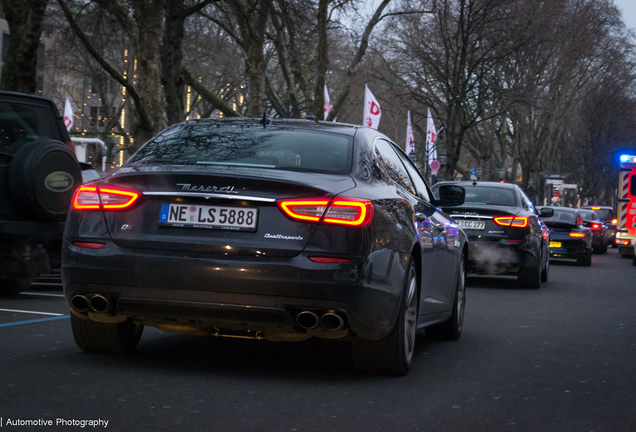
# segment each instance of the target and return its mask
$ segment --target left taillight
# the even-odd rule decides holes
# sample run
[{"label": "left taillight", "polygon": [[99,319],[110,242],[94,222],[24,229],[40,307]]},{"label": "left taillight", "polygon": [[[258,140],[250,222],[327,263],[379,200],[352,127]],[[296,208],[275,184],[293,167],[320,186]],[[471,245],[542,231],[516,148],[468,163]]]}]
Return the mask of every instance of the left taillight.
[{"label": "left taillight", "polygon": [[501,226],[505,226],[523,228],[527,227],[529,223],[528,217],[516,216],[501,216],[493,218],[493,221],[497,224]]},{"label": "left taillight", "polygon": [[136,191],[129,189],[111,186],[91,185],[87,185],[78,187],[72,199],[72,208],[79,211],[98,210],[111,211],[128,209],[138,200],[140,193]]},{"label": "left taillight", "polygon": [[360,200],[352,198],[333,198],[317,197],[315,198],[310,198],[283,200],[278,200],[277,204],[286,216],[293,220],[308,222],[360,227],[368,225],[371,221],[373,217],[373,203],[370,201]]}]

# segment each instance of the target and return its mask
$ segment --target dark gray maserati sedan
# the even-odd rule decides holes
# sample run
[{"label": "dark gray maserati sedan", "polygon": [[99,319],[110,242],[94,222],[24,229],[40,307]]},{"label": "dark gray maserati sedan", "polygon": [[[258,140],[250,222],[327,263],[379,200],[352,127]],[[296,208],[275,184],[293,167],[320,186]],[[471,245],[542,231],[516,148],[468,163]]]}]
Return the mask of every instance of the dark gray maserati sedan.
[{"label": "dark gray maserati sedan", "polygon": [[176,124],[151,139],[116,173],[80,187],[74,195],[65,230],[62,267],[65,297],[71,311],[71,324],[76,343],[83,351],[125,353],[135,349],[145,325],[171,332],[298,342],[311,337],[351,340],[355,365],[360,371],[406,375],[413,359],[416,332],[424,330],[445,339],[458,339],[462,331],[465,300],[466,237],[454,221],[436,206],[463,204],[465,188],[451,185],[441,189],[439,202],[408,157],[384,135],[362,126],[301,120],[207,119]]}]

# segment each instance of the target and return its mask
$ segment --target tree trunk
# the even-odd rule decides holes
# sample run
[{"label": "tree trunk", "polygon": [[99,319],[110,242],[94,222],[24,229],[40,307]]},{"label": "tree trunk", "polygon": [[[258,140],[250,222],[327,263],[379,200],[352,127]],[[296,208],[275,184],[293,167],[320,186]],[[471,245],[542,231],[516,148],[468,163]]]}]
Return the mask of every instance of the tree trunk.
[{"label": "tree trunk", "polygon": [[182,43],[184,35],[184,23],[185,19],[184,8],[184,0],[167,0],[166,5],[166,9],[165,28],[161,50],[161,68],[162,73],[161,80],[164,90],[166,105],[166,111],[168,126],[184,120],[184,109],[183,105],[184,93],[184,83],[181,75],[183,55],[182,54]]},{"label": "tree trunk", "polygon": [[328,36],[327,32],[328,10],[328,6],[331,0],[320,0],[319,3],[317,18],[318,24],[318,39],[317,56],[316,60],[317,64],[317,70],[316,81],[314,89],[314,114],[318,120],[325,119],[324,110],[324,88],[326,80],[326,74],[329,66],[328,51]]},{"label": "tree trunk", "polygon": [[2,70],[2,77],[0,83],[0,89],[25,93],[35,93],[37,88],[37,58],[42,30],[42,25],[48,0],[1,0],[2,7],[10,30],[10,46]]},{"label": "tree trunk", "polygon": [[134,54],[137,65],[136,72],[139,92],[147,108],[150,121],[150,128],[140,127],[137,139],[136,148],[162,129],[165,124],[163,113],[165,99],[161,86],[160,44],[164,14],[163,0],[133,0],[132,4],[134,8],[133,16],[138,28],[137,36],[133,41],[135,48]]}]

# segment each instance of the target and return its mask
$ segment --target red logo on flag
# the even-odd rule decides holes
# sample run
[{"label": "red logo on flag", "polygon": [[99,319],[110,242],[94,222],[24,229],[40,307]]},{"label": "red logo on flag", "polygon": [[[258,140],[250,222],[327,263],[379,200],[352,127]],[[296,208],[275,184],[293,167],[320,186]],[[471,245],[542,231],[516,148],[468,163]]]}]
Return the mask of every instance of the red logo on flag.
[{"label": "red logo on flag", "polygon": [[371,107],[370,112],[372,115],[377,115],[380,113],[380,109],[378,105],[376,103],[372,101],[371,103]]}]

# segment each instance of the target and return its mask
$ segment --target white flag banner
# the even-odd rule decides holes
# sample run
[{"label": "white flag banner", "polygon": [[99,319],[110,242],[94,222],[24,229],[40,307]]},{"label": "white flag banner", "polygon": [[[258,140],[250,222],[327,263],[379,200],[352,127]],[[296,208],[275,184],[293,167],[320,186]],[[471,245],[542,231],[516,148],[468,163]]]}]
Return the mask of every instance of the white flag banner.
[{"label": "white flag banner", "polygon": [[407,114],[407,121],[406,144],[406,151],[407,155],[411,155],[410,154],[415,152],[414,144],[414,140],[413,129],[410,116],[410,111],[408,111]]},{"label": "white flag banner", "polygon": [[381,110],[379,104],[365,83],[365,97],[364,108],[363,125],[373,128],[377,130],[378,128],[381,116]]},{"label": "white flag banner", "polygon": [[427,135],[426,146],[428,158],[429,161],[437,160],[437,154],[435,144],[437,134],[434,122],[429,107],[428,111],[427,128]]},{"label": "white flag banner", "polygon": [[328,91],[326,84],[325,83],[324,90],[324,120],[326,120],[332,107]]},{"label": "white flag banner", "polygon": [[67,97],[66,99],[64,111],[64,123],[68,131],[69,130],[70,131],[73,126],[74,122],[74,116],[72,107],[69,98]]}]

